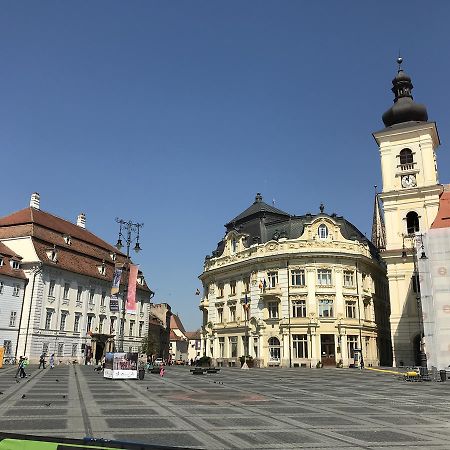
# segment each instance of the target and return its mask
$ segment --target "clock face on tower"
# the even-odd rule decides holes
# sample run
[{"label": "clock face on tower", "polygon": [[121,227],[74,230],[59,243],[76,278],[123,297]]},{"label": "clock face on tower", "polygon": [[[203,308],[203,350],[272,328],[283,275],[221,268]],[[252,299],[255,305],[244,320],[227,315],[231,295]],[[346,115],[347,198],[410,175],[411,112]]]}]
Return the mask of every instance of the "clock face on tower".
[{"label": "clock face on tower", "polygon": [[402,175],[401,183],[403,188],[411,188],[416,186],[416,179],[414,175],[404,175],[403,177]]}]

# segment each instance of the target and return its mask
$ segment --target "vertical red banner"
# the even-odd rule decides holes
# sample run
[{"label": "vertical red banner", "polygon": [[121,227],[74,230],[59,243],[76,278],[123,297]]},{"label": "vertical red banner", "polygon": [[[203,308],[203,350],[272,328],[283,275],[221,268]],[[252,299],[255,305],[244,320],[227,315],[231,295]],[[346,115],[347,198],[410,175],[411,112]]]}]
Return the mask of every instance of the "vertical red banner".
[{"label": "vertical red banner", "polygon": [[136,296],[136,289],[138,270],[138,265],[130,264],[129,272],[128,289],[126,307],[126,312],[130,314],[136,314],[137,309]]}]

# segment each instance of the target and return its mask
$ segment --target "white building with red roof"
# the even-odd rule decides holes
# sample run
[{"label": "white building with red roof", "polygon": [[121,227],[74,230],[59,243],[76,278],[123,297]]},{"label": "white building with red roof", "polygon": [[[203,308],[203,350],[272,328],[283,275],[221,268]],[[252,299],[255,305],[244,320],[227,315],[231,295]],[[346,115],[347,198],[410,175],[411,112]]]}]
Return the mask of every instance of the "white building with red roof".
[{"label": "white building with red roof", "polygon": [[[110,306],[110,293],[115,266],[127,264],[126,255],[86,229],[86,218],[83,213],[79,215],[75,224],[40,209],[40,196],[35,192],[31,197],[30,206],[0,219],[0,241],[21,258],[20,265],[24,278],[28,283],[23,296],[22,313],[16,354],[28,356],[35,363],[43,352],[48,355],[54,353],[58,361],[94,362],[100,360],[104,352],[118,348],[122,312],[115,312]],[[142,338],[148,333],[148,312],[152,292],[147,286],[143,274],[139,271],[136,293],[138,308],[136,314],[126,314],[124,324],[124,351],[138,351]],[[122,303],[127,281],[124,272],[121,279],[120,299]]]},{"label": "white building with red roof", "polygon": [[22,258],[8,247],[4,244],[0,242],[0,344],[4,349],[4,357],[7,361],[12,357],[16,357],[16,350],[18,341],[19,329],[19,325],[21,321],[23,298],[27,282],[27,278],[21,267]]}]

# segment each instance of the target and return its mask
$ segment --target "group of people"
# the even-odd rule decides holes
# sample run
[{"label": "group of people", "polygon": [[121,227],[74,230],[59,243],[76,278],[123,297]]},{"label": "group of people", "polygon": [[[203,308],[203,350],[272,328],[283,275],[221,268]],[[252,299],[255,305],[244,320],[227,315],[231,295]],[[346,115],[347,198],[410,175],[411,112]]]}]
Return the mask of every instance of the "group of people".
[{"label": "group of people", "polygon": [[[43,353],[40,355],[39,364],[39,369],[40,369],[42,365],[43,370],[44,369],[46,368],[46,355],[47,354]],[[55,362],[54,358],[54,354],[51,354],[49,362],[50,366],[50,369],[53,369],[54,367]]]},{"label": "group of people", "polygon": [[[21,356],[20,356],[18,364],[18,368],[16,373],[15,378],[26,378],[27,376],[26,370],[25,370],[29,364],[29,361],[27,357]],[[46,355],[47,354],[43,353],[40,355],[39,362],[39,369],[41,368],[45,369],[46,367]],[[52,354],[49,361],[50,367],[52,370],[54,367],[55,362],[54,358],[54,354]]]}]

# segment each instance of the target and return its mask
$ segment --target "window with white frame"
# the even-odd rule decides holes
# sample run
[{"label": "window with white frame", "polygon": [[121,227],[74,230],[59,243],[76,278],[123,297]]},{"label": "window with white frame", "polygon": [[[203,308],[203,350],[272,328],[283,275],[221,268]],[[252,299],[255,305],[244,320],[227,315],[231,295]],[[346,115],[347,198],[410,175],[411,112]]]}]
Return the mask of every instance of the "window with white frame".
[{"label": "window with white frame", "polygon": [[352,271],[346,271],[348,270],[344,271],[344,286],[347,287],[353,287],[354,285],[354,272]]},{"label": "window with white frame", "polygon": [[88,315],[87,317],[86,332],[90,332],[92,329],[93,324],[93,320],[94,316],[92,315]]},{"label": "window with white frame", "polygon": [[54,298],[55,296],[55,280],[50,280],[48,296]]},{"label": "window with white frame", "polygon": [[347,300],[345,303],[346,309],[346,317],[349,318],[356,318],[356,301],[351,300]]},{"label": "window with white frame", "polygon": [[89,304],[92,305],[94,304],[94,298],[95,292],[95,288],[91,288],[89,292]]},{"label": "window with white frame", "polygon": [[130,320],[129,331],[129,335],[132,336],[134,335],[134,330],[135,322],[134,320]]},{"label": "window with white frame", "polygon": [[328,229],[326,225],[325,224],[321,224],[318,228],[318,235],[320,239],[326,239],[328,236]]},{"label": "window with white frame", "polygon": [[294,286],[305,286],[305,271],[303,270],[291,270],[291,285]]},{"label": "window with white frame", "polygon": [[44,342],[42,346],[42,353],[46,355],[47,353],[48,355],[49,344],[48,342]]},{"label": "window with white frame", "polygon": [[66,311],[62,311],[61,314],[60,327],[60,331],[65,331],[66,324],[66,320],[68,315],[68,312]]},{"label": "window with white frame", "polygon": [[278,302],[268,302],[268,314],[269,318],[278,318]]},{"label": "window with white frame", "polygon": [[333,304],[333,300],[331,299],[323,299],[319,300],[319,317],[326,318],[334,317]]},{"label": "window with white frame", "polygon": [[218,317],[218,323],[223,323],[223,308],[219,308],[217,309]]},{"label": "window with white frame", "polygon": [[53,310],[47,310],[46,312],[45,327],[44,325],[45,330],[50,330],[51,328],[51,324],[53,312]]},{"label": "window with white frame", "polygon": [[347,335],[347,343],[348,357],[350,358],[354,358],[354,353],[355,349],[358,349],[358,336],[356,335]]},{"label": "window with white frame", "polygon": [[145,322],[141,321],[139,323],[139,331],[138,333],[139,337],[142,337],[143,331],[144,323]]},{"label": "window with white frame", "polygon": [[20,290],[20,285],[18,284],[14,284],[13,289],[13,294],[11,295],[15,296],[19,296]]},{"label": "window with white frame", "polygon": [[75,332],[79,332],[79,328],[81,315],[82,314],[76,313],[74,317],[74,327],[73,331]]},{"label": "window with white frame", "polygon": [[230,357],[234,358],[238,356],[237,355],[238,339],[237,336],[231,336],[230,338],[229,336],[230,353]]},{"label": "window with white frame", "polygon": [[229,313],[230,313],[229,317],[229,321],[231,322],[235,322],[236,318],[236,306],[230,306],[229,309]]},{"label": "window with white frame", "polygon": [[369,321],[370,320],[372,319],[371,314],[371,307],[370,301],[365,301],[363,302],[364,308],[364,319]]},{"label": "window with white frame", "polygon": [[234,280],[230,282],[230,295],[236,295],[236,281]]},{"label": "window with white frame", "polygon": [[114,334],[115,330],[115,325],[116,317],[112,316],[110,319],[110,334]]},{"label": "window with white frame", "polygon": [[4,262],[3,256],[0,256],[0,267],[3,266]]},{"label": "window with white frame", "polygon": [[103,333],[103,329],[104,321],[105,317],[101,316],[99,318],[98,331],[101,335]]},{"label": "window with white frame", "polygon": [[250,291],[250,277],[248,276],[243,278],[243,292],[245,293],[249,293]]},{"label": "window with white frame", "polygon": [[237,252],[237,242],[235,238],[234,237],[231,241],[231,253],[234,254]]},{"label": "window with white frame", "polygon": [[9,356],[12,355],[12,344],[11,340],[4,340],[3,343],[4,350],[4,354],[5,356]]},{"label": "window with white frame", "polygon": [[293,354],[294,358],[308,358],[308,342],[307,335],[305,334],[293,334],[292,336]]},{"label": "window with white frame", "polygon": [[15,311],[11,311],[10,316],[9,326],[11,327],[15,327],[16,322],[17,312]]},{"label": "window with white frame", "polygon": [[218,286],[218,297],[223,297],[224,295],[224,285],[223,283],[219,283]]},{"label": "window with white frame", "polygon": [[57,355],[59,357],[63,357],[64,355],[64,343],[60,342],[59,344],[58,342],[58,346]]},{"label": "window with white frame", "polygon": [[77,356],[77,350],[78,344],[74,343],[76,344],[72,344],[72,348],[71,355],[73,357]]},{"label": "window with white frame", "polygon": [[292,303],[292,307],[293,317],[306,317],[306,300],[293,300]]},{"label": "window with white frame", "polygon": [[317,272],[317,284],[323,286],[328,286],[332,285],[332,273],[331,269],[318,269]]},{"label": "window with white frame", "polygon": [[101,295],[101,299],[100,306],[105,306],[106,292],[107,291],[103,290]]},{"label": "window with white frame", "polygon": [[256,359],[257,357],[258,359],[258,338],[256,338],[258,337],[254,338],[253,343],[253,351]]},{"label": "window with white frame", "polygon": [[224,337],[219,337],[218,344],[219,342],[219,357],[223,358],[224,357],[224,353],[225,339]]},{"label": "window with white frame", "polygon": [[78,286],[77,291],[77,302],[81,302],[82,300],[82,296],[83,288],[82,286]]},{"label": "window with white frame", "polygon": [[275,288],[278,284],[278,272],[276,271],[271,271],[273,272],[268,272],[268,278],[269,288]]},{"label": "window with white frame", "polygon": [[65,283],[64,285],[63,298],[65,299],[69,299],[69,293],[70,287],[70,283]]},{"label": "window with white frame", "polygon": [[3,292],[4,286],[4,284],[1,280],[0,283],[0,294],[4,293]]},{"label": "window with white frame", "polygon": [[12,268],[15,269],[19,269],[20,267],[20,262],[16,260],[11,260],[10,263]]},{"label": "window with white frame", "polygon": [[281,355],[281,348],[279,339],[275,337],[271,337],[268,342],[269,346],[269,360],[272,361],[280,361]]}]

